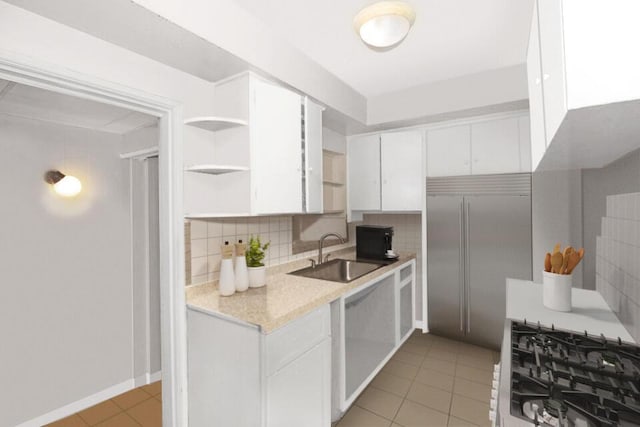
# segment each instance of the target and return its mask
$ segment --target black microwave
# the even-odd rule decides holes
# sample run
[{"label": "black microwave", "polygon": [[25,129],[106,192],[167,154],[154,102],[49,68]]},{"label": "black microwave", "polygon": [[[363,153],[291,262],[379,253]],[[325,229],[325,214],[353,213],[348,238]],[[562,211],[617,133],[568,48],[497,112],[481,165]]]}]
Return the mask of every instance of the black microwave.
[{"label": "black microwave", "polygon": [[356,252],[357,258],[384,260],[396,257],[392,250],[393,227],[387,226],[366,225],[356,226]]}]

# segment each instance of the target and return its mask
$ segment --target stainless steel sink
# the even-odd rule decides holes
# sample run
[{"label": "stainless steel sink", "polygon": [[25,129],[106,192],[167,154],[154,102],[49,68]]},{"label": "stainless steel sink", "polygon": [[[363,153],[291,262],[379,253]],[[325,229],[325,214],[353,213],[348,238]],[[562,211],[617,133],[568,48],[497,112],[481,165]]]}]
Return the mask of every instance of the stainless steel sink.
[{"label": "stainless steel sink", "polygon": [[383,267],[385,264],[381,263],[365,262],[341,259],[336,259],[321,264],[315,267],[309,267],[291,272],[289,274],[318,279],[346,283],[350,282],[364,275]]}]

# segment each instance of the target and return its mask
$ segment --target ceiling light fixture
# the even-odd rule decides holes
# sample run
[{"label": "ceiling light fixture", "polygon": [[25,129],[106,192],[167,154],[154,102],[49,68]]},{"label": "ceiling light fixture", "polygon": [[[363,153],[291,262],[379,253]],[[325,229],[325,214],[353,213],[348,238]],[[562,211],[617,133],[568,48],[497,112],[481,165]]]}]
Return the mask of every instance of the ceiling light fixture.
[{"label": "ceiling light fixture", "polygon": [[370,47],[376,50],[387,50],[399,44],[407,35],[415,20],[415,13],[413,9],[409,4],[402,1],[380,1],[362,9],[354,18],[354,26],[356,31],[364,42]]},{"label": "ceiling light fixture", "polygon": [[56,170],[50,170],[45,175],[45,181],[53,186],[54,191],[58,194],[64,197],[73,197],[80,193],[82,189],[82,185],[79,179],[73,176],[64,174]]}]

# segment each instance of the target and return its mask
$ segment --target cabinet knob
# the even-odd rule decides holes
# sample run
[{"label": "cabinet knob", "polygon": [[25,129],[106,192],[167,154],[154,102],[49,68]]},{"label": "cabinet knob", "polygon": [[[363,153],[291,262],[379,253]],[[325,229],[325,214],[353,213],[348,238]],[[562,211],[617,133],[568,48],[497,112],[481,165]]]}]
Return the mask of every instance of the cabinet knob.
[{"label": "cabinet knob", "polygon": [[313,172],[313,168],[309,167],[311,168],[308,168],[308,172]]},{"label": "cabinet knob", "polygon": [[540,85],[541,81],[541,80],[538,76],[535,80],[535,84],[538,85]]},{"label": "cabinet knob", "polygon": [[543,74],[543,80],[547,80],[550,76],[549,74]]}]

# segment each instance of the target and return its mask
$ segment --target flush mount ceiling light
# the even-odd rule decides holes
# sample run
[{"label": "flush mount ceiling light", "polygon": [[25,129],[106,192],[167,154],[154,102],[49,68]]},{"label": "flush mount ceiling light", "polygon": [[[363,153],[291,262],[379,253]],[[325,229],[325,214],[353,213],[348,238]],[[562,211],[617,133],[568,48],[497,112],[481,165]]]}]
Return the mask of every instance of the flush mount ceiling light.
[{"label": "flush mount ceiling light", "polygon": [[354,26],[356,31],[364,42],[370,47],[377,50],[387,50],[397,45],[405,38],[409,31],[415,20],[415,13],[413,9],[409,4],[402,1],[382,1],[371,5],[361,10],[354,18]]},{"label": "flush mount ceiling light", "polygon": [[45,181],[53,186],[54,191],[58,194],[64,197],[73,197],[80,193],[82,185],[79,179],[70,175],[66,175],[56,170],[50,170],[45,175]]}]

